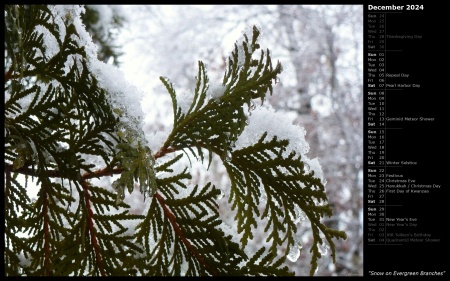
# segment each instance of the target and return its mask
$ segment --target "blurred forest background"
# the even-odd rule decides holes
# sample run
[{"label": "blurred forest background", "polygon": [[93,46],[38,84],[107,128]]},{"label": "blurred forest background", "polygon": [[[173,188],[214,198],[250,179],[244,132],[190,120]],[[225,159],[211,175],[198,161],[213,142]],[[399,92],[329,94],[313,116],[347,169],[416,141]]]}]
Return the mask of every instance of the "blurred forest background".
[{"label": "blurred forest background", "polygon": [[[85,20],[95,42],[99,44],[99,58],[120,67],[131,82],[145,92],[142,108],[146,116],[144,129],[150,140],[160,143],[165,130],[172,121],[172,107],[170,97],[160,80],[160,76],[168,77],[174,84],[178,93],[189,95],[195,86],[198,59],[207,64],[210,81],[221,82],[226,67],[225,61],[244,30],[256,24],[262,32],[261,49],[269,48],[274,63],[279,60],[283,67],[283,71],[268,102],[278,111],[289,113],[294,119],[294,123],[306,128],[306,139],[310,145],[309,158],[318,157],[327,181],[326,187],[330,203],[334,213],[332,217],[322,219],[330,227],[346,231],[348,239],[336,241],[337,258],[334,265],[328,251],[319,261],[319,267],[316,276],[345,275],[362,275],[363,263],[363,181],[362,177],[363,133],[363,5],[137,5],[107,5],[94,6],[88,5]],[[218,157],[213,159],[209,171],[202,164],[194,165],[193,183],[201,185],[209,181],[219,187],[227,194],[228,177]],[[308,225],[300,219],[298,223],[303,247],[300,257],[295,263],[288,260],[288,266],[299,275],[309,275],[310,257],[309,249],[312,238]],[[226,195],[221,203],[224,221],[231,221],[234,215],[226,206]],[[257,251],[258,242],[253,245]],[[133,203],[133,208],[140,208]]]}]

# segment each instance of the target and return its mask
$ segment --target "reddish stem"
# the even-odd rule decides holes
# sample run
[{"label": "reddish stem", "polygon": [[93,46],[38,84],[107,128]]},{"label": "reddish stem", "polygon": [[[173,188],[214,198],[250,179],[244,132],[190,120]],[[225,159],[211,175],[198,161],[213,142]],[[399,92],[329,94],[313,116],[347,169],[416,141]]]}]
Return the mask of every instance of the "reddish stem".
[{"label": "reddish stem", "polygon": [[162,147],[156,154],[155,152],[154,158],[157,159],[164,156],[165,155],[169,153],[171,153],[177,151],[177,149],[173,147]]},{"label": "reddish stem", "polygon": [[[110,168],[106,167],[102,169],[97,170],[91,173],[87,172],[81,176],[83,180],[88,179],[114,175],[115,174],[121,174],[124,169],[122,168]],[[32,176],[38,176],[37,171],[32,169],[28,166],[25,166],[18,169],[13,169],[13,166],[10,164],[5,164],[5,171],[11,171],[25,175]],[[177,149],[172,147],[162,147],[154,156],[155,159],[165,156],[167,154],[177,151]],[[47,170],[46,172],[48,177],[53,178],[57,177],[61,177],[61,173],[57,170]]]},{"label": "reddish stem", "polygon": [[122,168],[115,168],[111,169],[107,167],[106,167],[103,169],[95,171],[92,173],[86,172],[82,177],[83,180],[100,177],[106,176],[110,176],[116,174],[120,174],[122,173],[124,169]]},{"label": "reddish stem", "polygon": [[50,234],[49,229],[48,208],[48,200],[47,193],[46,191],[43,195],[43,210],[44,230],[44,262],[45,274],[46,276],[50,276],[52,275],[51,271],[50,254]]},{"label": "reddish stem", "polygon": [[12,66],[6,74],[5,72],[5,82],[9,81],[12,77],[12,73],[13,71]]},{"label": "reddish stem", "polygon": [[5,167],[5,171],[6,175],[5,176],[5,184],[4,201],[4,212],[6,215],[7,203],[7,199],[9,196],[9,190],[11,182],[11,167]]},{"label": "reddish stem", "polygon": [[176,217],[174,215],[168,208],[164,203],[164,199],[159,193],[155,193],[155,195],[154,195],[160,204],[164,211],[164,213],[168,218],[175,232],[181,239],[187,248],[193,255],[211,274],[216,276],[220,274],[217,270],[206,263],[202,256],[200,256],[196,250],[184,235],[182,231],[178,225],[176,221]]},{"label": "reddish stem", "polygon": [[102,275],[102,276],[106,276],[106,274],[104,270],[102,261],[100,253],[100,248],[96,237],[93,219],[93,212],[90,203],[89,187],[88,183],[84,179],[81,183],[84,191],[84,195],[85,203],[87,211],[87,215],[89,230],[91,241],[94,247],[94,249],[96,257],[97,264]]}]

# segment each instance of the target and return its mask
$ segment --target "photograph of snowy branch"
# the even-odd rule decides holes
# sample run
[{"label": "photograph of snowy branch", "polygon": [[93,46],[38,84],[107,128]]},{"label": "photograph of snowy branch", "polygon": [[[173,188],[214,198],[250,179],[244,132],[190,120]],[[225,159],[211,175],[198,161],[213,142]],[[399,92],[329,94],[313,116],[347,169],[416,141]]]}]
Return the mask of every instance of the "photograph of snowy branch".
[{"label": "photograph of snowy branch", "polygon": [[363,81],[363,9],[361,5],[17,5],[5,5],[5,64],[4,256],[6,276],[285,276],[330,276],[363,275],[362,153]]}]

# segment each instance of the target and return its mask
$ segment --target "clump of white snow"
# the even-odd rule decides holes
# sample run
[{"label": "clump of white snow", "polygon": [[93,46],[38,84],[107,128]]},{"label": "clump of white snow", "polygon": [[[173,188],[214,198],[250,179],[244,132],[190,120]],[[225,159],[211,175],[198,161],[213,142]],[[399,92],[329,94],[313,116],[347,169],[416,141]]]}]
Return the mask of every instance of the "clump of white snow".
[{"label": "clump of white snow", "polygon": [[60,37],[60,39],[63,33],[65,36],[65,25],[61,19],[67,20],[69,24],[72,23],[75,27],[80,38],[75,38],[79,46],[84,46],[86,54],[89,59],[97,59],[97,54],[98,48],[96,44],[94,44],[90,35],[86,30],[85,26],[82,22],[81,18],[81,14],[85,12],[85,8],[81,5],[56,5],[52,6],[48,6],[54,16],[55,20],[59,27],[59,31],[62,32]]},{"label": "clump of white snow", "polygon": [[[48,29],[41,25],[37,25],[34,29],[37,34],[42,34],[43,36],[43,46],[45,50],[45,54],[42,54],[46,60],[50,59],[55,55],[60,52],[60,49],[57,40],[52,33],[49,32]],[[37,52],[40,52],[40,49],[36,48]]]},{"label": "clump of white snow", "polygon": [[286,139],[290,141],[286,149],[283,153],[283,157],[287,157],[292,151],[294,151],[301,156],[301,160],[306,163],[308,170],[314,171],[315,177],[320,179],[325,184],[323,172],[320,164],[317,158],[309,159],[306,155],[309,150],[309,145],[305,139],[306,131],[303,127],[293,124],[293,119],[291,115],[281,112],[276,112],[268,103],[263,106],[255,107],[250,113],[248,117],[248,123],[243,132],[236,141],[234,150],[237,150],[254,145],[256,141],[258,141],[265,132],[267,132],[266,141],[270,141],[275,135],[278,140]]},{"label": "clump of white snow", "polygon": [[[115,66],[104,63],[98,60],[97,55],[98,48],[87,31],[81,19],[81,14],[85,12],[85,7],[77,5],[58,5],[49,7],[55,18],[55,22],[58,26],[61,33],[65,34],[65,26],[64,22],[74,25],[79,36],[72,38],[77,42],[79,46],[83,46],[86,54],[87,67],[99,82],[99,85],[108,93],[108,97],[112,105],[113,109],[120,109],[124,113],[121,117],[122,122],[133,124],[140,130],[143,128],[142,119],[144,115],[141,106],[141,101],[143,97],[143,93],[127,81],[123,72]],[[99,14],[99,25],[108,25],[112,20],[113,15],[119,12],[108,6],[92,6]],[[55,39],[47,35],[48,39],[44,42],[47,50],[49,49],[47,57],[60,50]],[[66,70],[73,64],[69,61],[66,64]],[[78,60],[82,58],[70,56],[69,60],[73,59]]]},{"label": "clump of white snow", "polygon": [[306,142],[305,137],[306,132],[303,127],[293,124],[293,120],[291,116],[282,112],[276,112],[270,105],[266,104],[266,105],[258,107],[251,111],[251,115],[248,116],[249,125],[245,127],[245,129],[236,142],[236,150],[253,145],[263,134],[264,132],[268,132],[266,139],[269,140],[275,136],[279,139],[288,139],[290,142],[287,148],[286,156],[293,150],[302,155],[306,154],[309,150],[309,144]]},{"label": "clump of white snow", "polygon": [[221,84],[211,84],[209,89],[208,90],[208,94],[211,99],[216,100],[220,99],[220,97],[222,97],[225,92],[226,88],[226,86]]},{"label": "clump of white snow", "polygon": [[[247,26],[242,32],[242,34],[238,40],[236,42],[238,53],[238,60],[237,64],[239,68],[241,66],[244,64],[245,60],[245,51],[243,45],[245,41],[245,37],[247,37],[247,47],[249,52],[256,51],[253,49],[252,51],[251,46],[251,44],[253,40],[253,26]],[[259,34],[257,42],[261,40],[262,36],[261,33],[261,29],[258,25],[256,27],[260,33]]]},{"label": "clump of white snow", "polygon": [[88,66],[92,72],[97,77],[100,86],[108,92],[111,97],[112,104],[114,108],[124,108],[126,112],[127,116],[133,117],[137,120],[142,119],[143,113],[141,107],[141,101],[143,97],[143,93],[140,91],[133,85],[127,82],[124,77],[125,77],[122,71],[116,67],[112,65],[104,63],[98,60],[92,60]]}]

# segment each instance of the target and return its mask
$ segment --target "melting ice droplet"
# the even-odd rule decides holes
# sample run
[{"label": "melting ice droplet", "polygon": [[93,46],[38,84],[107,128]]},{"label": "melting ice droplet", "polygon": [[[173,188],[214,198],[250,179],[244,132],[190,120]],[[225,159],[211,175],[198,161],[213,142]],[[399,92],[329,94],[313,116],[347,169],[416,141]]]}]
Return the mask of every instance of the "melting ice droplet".
[{"label": "melting ice droplet", "polygon": [[223,198],[224,196],[224,191],[222,189],[218,189],[220,190],[220,194],[217,196],[217,200],[219,200]]},{"label": "melting ice droplet", "polygon": [[295,204],[294,209],[295,214],[293,218],[295,225],[296,223],[300,223],[305,220],[306,220],[306,216],[305,214],[297,204],[296,206]]},{"label": "melting ice droplet", "polygon": [[297,245],[293,245],[290,250],[289,255],[288,253],[287,257],[291,262],[296,262],[300,256],[300,249]]},{"label": "melting ice droplet", "polygon": [[327,254],[328,250],[328,245],[327,245],[324,243],[320,244],[318,244],[318,249],[319,253],[323,256]]},{"label": "melting ice droplet", "polygon": [[227,151],[225,159],[226,162],[230,162],[232,158],[232,155],[230,151]]},{"label": "melting ice droplet", "polygon": [[297,261],[300,256],[302,245],[299,237],[294,235],[294,243],[290,249],[289,253],[287,256],[288,259],[293,262]]},{"label": "melting ice droplet", "polygon": [[309,173],[310,172],[310,168],[309,164],[305,163],[304,164],[304,169],[305,173]]},{"label": "melting ice droplet", "polygon": [[231,152],[227,152],[226,160],[227,162],[231,161],[232,157]]},{"label": "melting ice droplet", "polygon": [[252,100],[250,100],[249,112],[250,112],[256,109],[256,103]]}]

